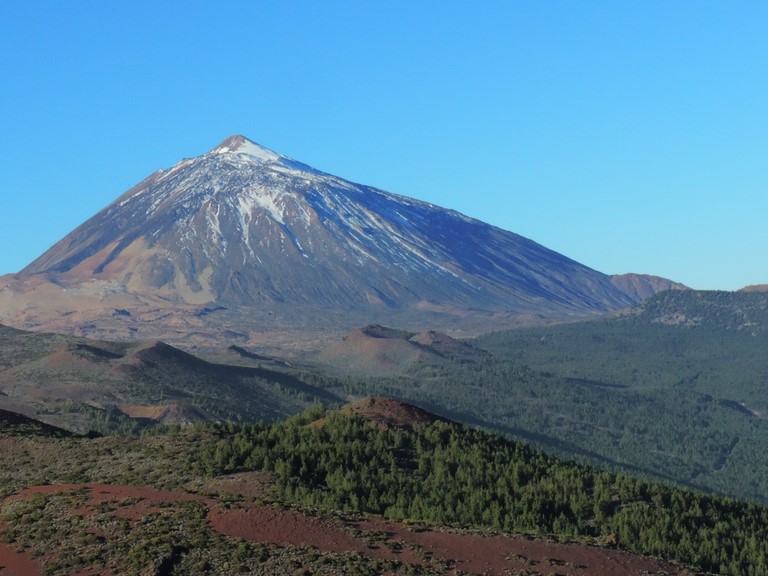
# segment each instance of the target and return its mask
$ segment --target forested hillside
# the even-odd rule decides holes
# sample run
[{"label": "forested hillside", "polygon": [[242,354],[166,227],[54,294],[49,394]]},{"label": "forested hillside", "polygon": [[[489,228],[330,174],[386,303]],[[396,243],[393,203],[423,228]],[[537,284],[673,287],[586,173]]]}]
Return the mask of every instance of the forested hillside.
[{"label": "forested hillside", "polygon": [[31,575],[68,576],[72,574],[150,574],[359,575],[570,574],[585,576],[622,576],[626,574],[662,574],[691,576],[700,570],[664,560],[668,558],[729,574],[757,574],[765,572],[767,509],[639,481],[562,462],[518,443],[432,417],[422,410],[375,397],[342,412],[328,414],[319,406],[280,424],[207,424],[149,432],[141,435],[92,438],[50,434],[39,428],[0,425],[0,565]]},{"label": "forested hillside", "polygon": [[363,418],[340,413],[324,414],[320,409],[272,426],[216,426],[220,441],[201,448],[199,457],[211,473],[259,470],[274,473],[277,497],[303,506],[381,514],[387,518],[466,527],[476,527],[591,542],[610,542],[633,552],[676,560],[706,571],[728,574],[764,574],[768,569],[768,508],[605,472],[552,458],[523,444],[449,422],[416,423],[412,428],[374,426]]},{"label": "forested hillside", "polygon": [[768,299],[765,294],[684,291],[659,294],[624,317],[600,321],[513,330],[479,338],[473,343],[493,355],[449,361],[415,363],[406,371],[386,377],[348,377],[343,381],[347,392],[386,394],[421,403],[436,412],[534,443],[550,452],[607,467],[764,502],[768,501],[768,456],[762,448],[768,441],[768,398],[764,392],[768,374],[768,323]]}]

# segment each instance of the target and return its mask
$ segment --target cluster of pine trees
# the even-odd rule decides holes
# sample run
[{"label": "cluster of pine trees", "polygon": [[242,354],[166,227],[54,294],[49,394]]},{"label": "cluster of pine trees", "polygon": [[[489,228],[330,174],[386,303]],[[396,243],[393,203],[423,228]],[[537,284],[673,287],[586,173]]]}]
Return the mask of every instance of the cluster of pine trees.
[{"label": "cluster of pine trees", "polygon": [[[220,441],[201,448],[199,456],[211,474],[249,469],[271,471],[276,479],[276,493],[281,500],[314,508],[326,508],[378,514],[391,519],[552,536],[564,539],[610,540],[628,551],[672,559],[711,572],[746,575],[768,573],[768,507],[637,479],[555,459],[525,445],[486,432],[440,421],[410,429],[381,429],[361,419],[339,413],[325,414],[318,408],[283,423],[272,425],[217,425]],[[322,416],[322,425],[306,426]]]}]

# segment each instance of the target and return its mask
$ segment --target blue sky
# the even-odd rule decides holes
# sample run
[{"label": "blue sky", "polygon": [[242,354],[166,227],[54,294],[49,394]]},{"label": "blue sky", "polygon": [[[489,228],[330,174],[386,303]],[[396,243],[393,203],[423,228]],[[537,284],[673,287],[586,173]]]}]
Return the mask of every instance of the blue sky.
[{"label": "blue sky", "polygon": [[240,133],[269,148],[345,178],[454,209],[525,236],[605,273],[655,273],[701,289],[731,289],[768,280],[764,254],[768,243],[768,3],[696,1],[557,2],[373,1],[122,2],[9,0],[0,3],[0,158],[1,182],[0,273],[15,272],[151,172],[205,152],[231,134]]}]

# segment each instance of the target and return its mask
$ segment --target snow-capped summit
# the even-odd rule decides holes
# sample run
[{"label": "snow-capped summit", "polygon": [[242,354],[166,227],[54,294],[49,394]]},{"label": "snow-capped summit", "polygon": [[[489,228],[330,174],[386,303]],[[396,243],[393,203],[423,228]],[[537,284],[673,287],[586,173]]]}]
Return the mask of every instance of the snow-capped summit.
[{"label": "snow-capped summit", "polygon": [[264,161],[275,162],[282,158],[280,155],[262,146],[261,146],[241,135],[234,135],[229,137],[211,151],[211,153],[218,154],[227,154],[231,153],[238,154],[244,154]]},{"label": "snow-capped summit", "polygon": [[392,322],[399,313],[404,323],[437,326],[436,314],[453,326],[471,318],[490,318],[497,314],[561,316],[619,309],[637,302],[637,297],[614,285],[609,277],[516,234],[434,205],[358,184],[312,169],[236,134],[201,156],[184,160],[167,170],[154,173],[56,244],[21,272],[25,275],[41,273],[65,286],[96,280],[126,294],[150,294],[170,302],[247,308],[265,315],[281,310],[304,325],[323,314],[342,329],[358,327],[361,322]]}]

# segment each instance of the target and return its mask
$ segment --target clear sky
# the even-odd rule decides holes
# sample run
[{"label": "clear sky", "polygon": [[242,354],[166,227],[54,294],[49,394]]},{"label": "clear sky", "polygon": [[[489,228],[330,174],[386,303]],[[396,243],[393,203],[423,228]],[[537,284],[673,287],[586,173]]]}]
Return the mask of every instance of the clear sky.
[{"label": "clear sky", "polygon": [[89,217],[152,172],[211,149],[227,136],[238,132],[271,149],[336,175],[451,208],[520,234],[605,273],[639,272],[661,275],[700,289],[731,289],[768,281],[768,12],[768,2],[662,1],[348,1],[69,1],[7,0],[0,2],[0,273],[16,272]]}]

